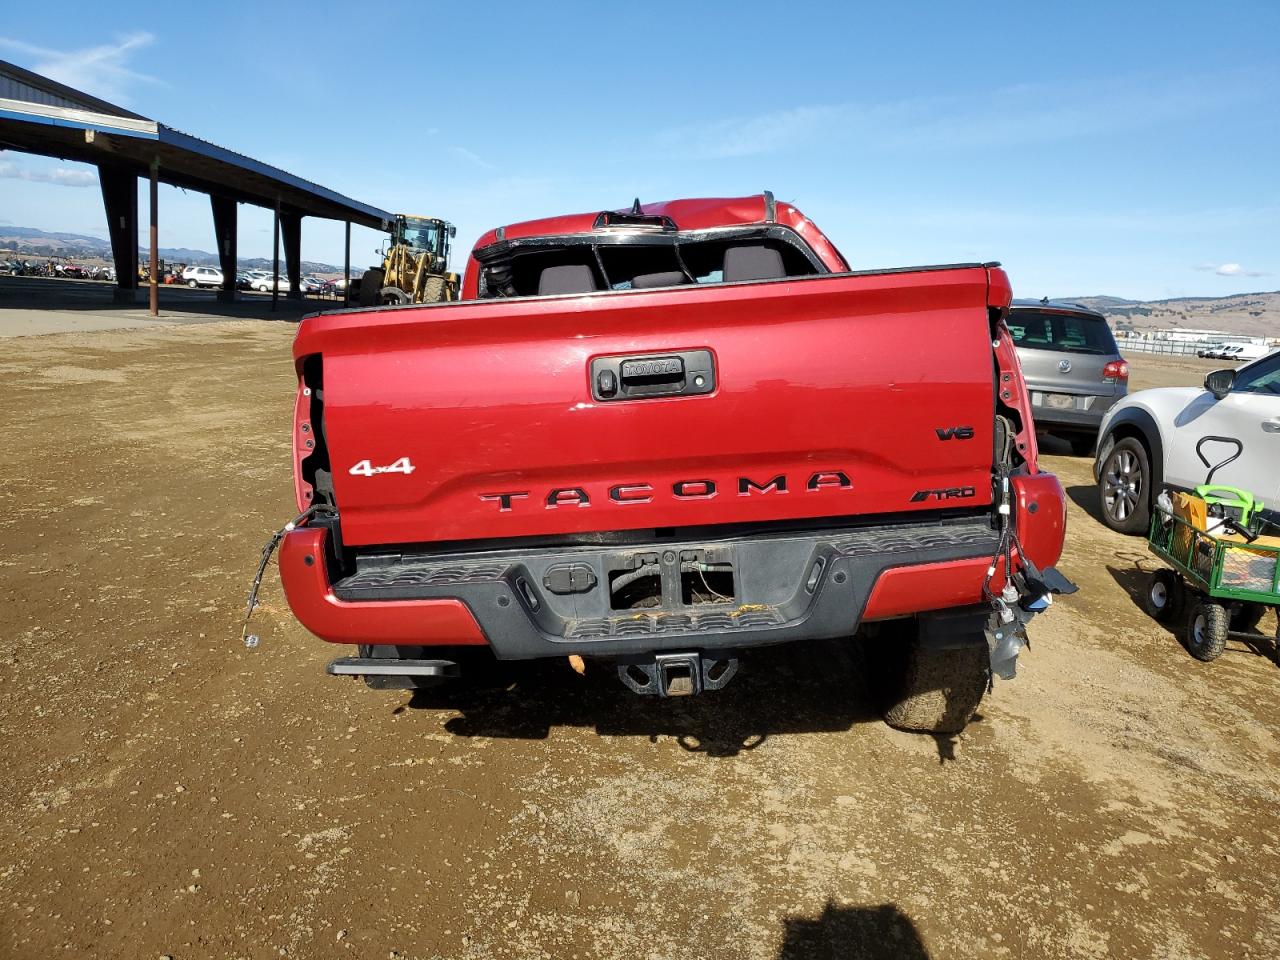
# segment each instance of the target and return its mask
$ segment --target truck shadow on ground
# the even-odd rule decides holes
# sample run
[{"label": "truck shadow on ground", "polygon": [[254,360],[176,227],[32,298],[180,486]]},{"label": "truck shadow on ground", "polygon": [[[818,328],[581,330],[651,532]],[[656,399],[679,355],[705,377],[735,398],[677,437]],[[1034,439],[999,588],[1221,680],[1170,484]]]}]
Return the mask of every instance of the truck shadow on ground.
[{"label": "truck shadow on ground", "polygon": [[775,734],[844,731],[859,723],[881,722],[881,708],[867,685],[863,643],[846,639],[762,648],[744,653],[738,675],[722,690],[685,698],[662,699],[634,694],[623,686],[612,666],[588,664],[586,677],[574,673],[564,660],[478,664],[457,684],[415,691],[403,709],[460,712],[443,723],[446,730],[459,736],[529,739],[545,739],[554,726],[593,727],[602,736],[672,737],[684,750],[725,758],[755,749]]},{"label": "truck shadow on ground", "polygon": [[913,921],[895,905],[888,904],[872,907],[840,907],[828,902],[818,918],[785,917],[783,939],[777,960],[925,960],[930,956]]}]

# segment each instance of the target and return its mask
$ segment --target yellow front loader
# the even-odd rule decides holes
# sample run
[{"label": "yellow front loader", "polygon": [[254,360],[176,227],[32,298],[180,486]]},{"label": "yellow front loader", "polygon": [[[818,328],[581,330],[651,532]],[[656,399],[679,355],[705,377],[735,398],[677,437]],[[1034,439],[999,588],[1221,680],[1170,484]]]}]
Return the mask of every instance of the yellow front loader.
[{"label": "yellow front loader", "polygon": [[382,265],[366,271],[360,282],[358,302],[363,306],[452,301],[458,299],[460,286],[459,275],[448,272],[450,240],[457,234],[454,226],[440,219],[415,217],[399,214],[392,225],[390,243],[383,255]]}]

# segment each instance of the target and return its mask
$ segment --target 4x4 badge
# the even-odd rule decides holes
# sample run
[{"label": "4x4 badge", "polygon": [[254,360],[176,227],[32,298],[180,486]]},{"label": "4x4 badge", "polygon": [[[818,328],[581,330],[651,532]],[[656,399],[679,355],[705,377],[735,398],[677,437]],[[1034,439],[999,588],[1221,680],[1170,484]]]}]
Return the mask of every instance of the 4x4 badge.
[{"label": "4x4 badge", "polygon": [[361,460],[350,468],[348,472],[352,475],[369,477],[380,474],[401,473],[407,475],[412,473],[415,469],[408,457],[401,457],[390,464],[383,466],[373,466],[369,459]]}]

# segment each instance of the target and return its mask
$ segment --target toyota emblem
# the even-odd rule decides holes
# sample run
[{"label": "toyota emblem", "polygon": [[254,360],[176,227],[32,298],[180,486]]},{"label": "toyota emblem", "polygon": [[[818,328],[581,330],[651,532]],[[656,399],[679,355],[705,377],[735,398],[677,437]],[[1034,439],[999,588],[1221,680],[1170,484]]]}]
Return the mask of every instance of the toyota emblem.
[{"label": "toyota emblem", "polygon": [[1066,359],[1059,361],[1058,367],[1061,373],[1068,373],[1072,370],[1072,365],[1070,361]]}]

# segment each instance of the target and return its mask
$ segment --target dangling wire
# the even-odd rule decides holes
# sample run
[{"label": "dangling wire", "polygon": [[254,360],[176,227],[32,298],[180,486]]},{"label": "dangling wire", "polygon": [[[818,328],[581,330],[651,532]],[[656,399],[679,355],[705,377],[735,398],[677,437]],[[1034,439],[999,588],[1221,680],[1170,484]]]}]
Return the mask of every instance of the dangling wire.
[{"label": "dangling wire", "polygon": [[255,634],[248,634],[249,624],[254,611],[258,605],[257,598],[266,569],[272,555],[285,535],[309,519],[317,511],[318,507],[313,505],[275,532],[262,549],[260,561],[248,595],[245,616],[242,626],[241,640],[247,648],[252,649],[259,645],[259,637]]},{"label": "dangling wire", "polygon": [[731,602],[732,598],[720,593],[709,586],[701,565],[699,565],[698,570],[699,576],[703,586],[708,592],[721,600],[725,602]]}]

